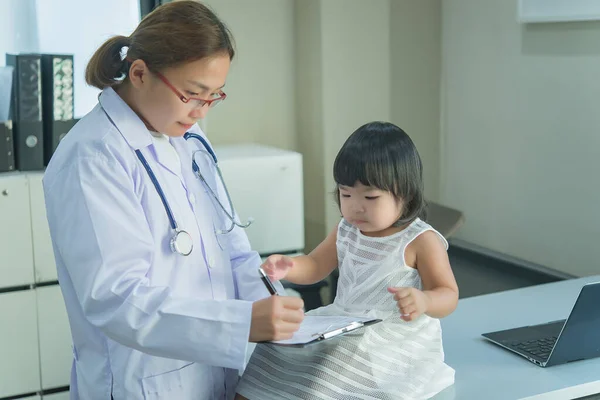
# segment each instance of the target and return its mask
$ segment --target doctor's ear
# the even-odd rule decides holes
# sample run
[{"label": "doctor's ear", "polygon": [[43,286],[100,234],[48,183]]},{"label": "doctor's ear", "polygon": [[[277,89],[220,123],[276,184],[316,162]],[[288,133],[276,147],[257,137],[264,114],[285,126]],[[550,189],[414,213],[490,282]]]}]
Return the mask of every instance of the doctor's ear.
[{"label": "doctor's ear", "polygon": [[139,88],[145,83],[149,70],[146,63],[140,59],[136,59],[131,65],[129,69],[129,79],[131,83],[134,87]]}]

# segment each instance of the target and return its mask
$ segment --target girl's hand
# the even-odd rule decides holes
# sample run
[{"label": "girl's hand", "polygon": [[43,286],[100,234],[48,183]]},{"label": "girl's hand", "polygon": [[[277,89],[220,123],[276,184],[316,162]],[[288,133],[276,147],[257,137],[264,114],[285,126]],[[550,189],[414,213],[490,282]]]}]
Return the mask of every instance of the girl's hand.
[{"label": "girl's hand", "polygon": [[389,287],[388,292],[392,293],[394,298],[397,302],[397,305],[403,320],[408,321],[412,321],[421,315],[426,313],[429,307],[430,301],[429,297],[422,291],[412,287]]},{"label": "girl's hand", "polygon": [[268,257],[262,265],[261,267],[269,277],[273,281],[278,281],[284,278],[287,274],[290,268],[294,266],[293,258],[283,255],[274,254]]}]

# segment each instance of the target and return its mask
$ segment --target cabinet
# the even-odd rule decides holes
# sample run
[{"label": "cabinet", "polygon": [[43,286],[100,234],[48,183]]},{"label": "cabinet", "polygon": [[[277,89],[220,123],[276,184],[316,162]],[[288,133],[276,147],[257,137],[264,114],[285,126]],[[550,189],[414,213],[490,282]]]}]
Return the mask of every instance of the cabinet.
[{"label": "cabinet", "polygon": [[36,393],[41,395],[25,398],[60,400],[68,398],[68,391],[44,395],[45,391],[68,386],[72,361],[71,338],[67,315],[57,278],[49,230],[46,218],[42,182],[43,172],[12,172],[0,174],[0,317],[2,328],[0,333],[0,398]]}]

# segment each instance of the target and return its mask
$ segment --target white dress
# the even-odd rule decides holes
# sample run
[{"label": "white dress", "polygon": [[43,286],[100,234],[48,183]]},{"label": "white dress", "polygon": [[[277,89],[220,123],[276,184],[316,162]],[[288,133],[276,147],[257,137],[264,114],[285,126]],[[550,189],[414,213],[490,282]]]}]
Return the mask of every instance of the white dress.
[{"label": "white dress", "polygon": [[[311,315],[336,315],[369,316],[384,319],[380,323],[340,337],[302,348],[294,348],[265,344],[258,345],[236,391],[251,400],[281,400],[294,399],[313,400],[334,399],[338,400],[371,399],[424,399],[429,398],[454,383],[454,370],[444,363],[441,329],[439,320],[423,315],[411,322],[402,321],[394,296],[387,291],[387,287],[423,287],[417,270],[405,265],[404,252],[408,244],[423,232],[435,229],[418,218],[402,231],[386,237],[368,237],[344,220],[339,223],[336,243],[340,273],[336,298],[333,303],[307,313]],[[438,233],[446,248],[446,240]]]}]

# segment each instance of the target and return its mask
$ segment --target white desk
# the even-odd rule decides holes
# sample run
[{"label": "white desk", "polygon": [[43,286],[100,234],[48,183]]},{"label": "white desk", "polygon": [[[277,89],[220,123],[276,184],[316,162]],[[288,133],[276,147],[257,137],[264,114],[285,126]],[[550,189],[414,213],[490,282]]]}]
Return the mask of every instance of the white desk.
[{"label": "white desk", "polygon": [[[434,400],[510,400],[517,399],[540,400],[571,399],[600,393],[600,358],[544,368],[535,365],[524,358],[485,340],[482,333],[552,321],[567,318],[582,286],[586,283],[600,281],[600,275],[575,279],[459,300],[458,309],[450,316],[442,320],[443,339],[447,363],[456,370],[455,384],[436,396]],[[597,336],[600,332],[589,333]]]}]

